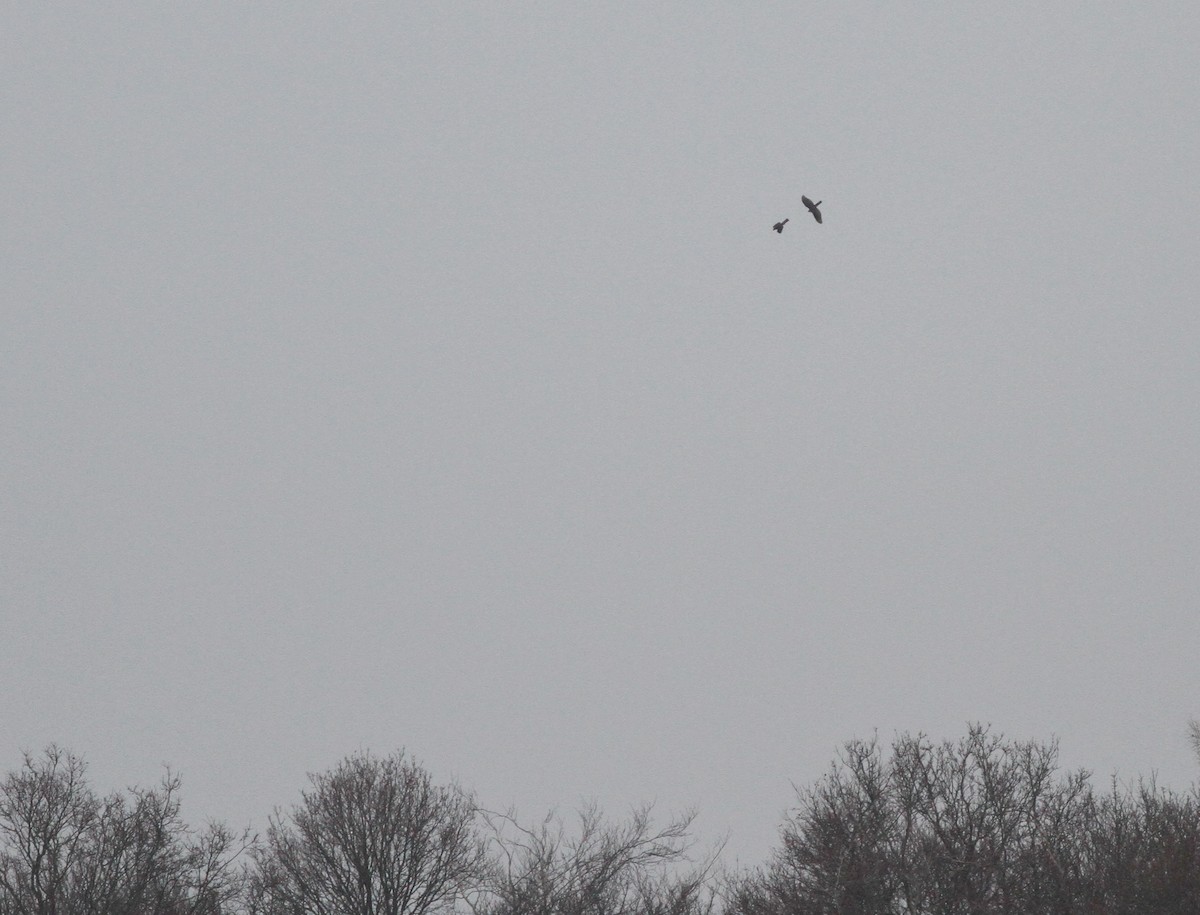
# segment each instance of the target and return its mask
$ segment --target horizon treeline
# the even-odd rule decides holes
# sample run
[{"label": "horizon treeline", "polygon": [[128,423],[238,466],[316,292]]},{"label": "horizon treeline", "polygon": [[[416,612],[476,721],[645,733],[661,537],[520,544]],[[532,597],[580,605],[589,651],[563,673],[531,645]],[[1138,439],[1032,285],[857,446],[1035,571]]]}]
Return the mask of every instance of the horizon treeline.
[{"label": "horizon treeline", "polygon": [[361,751],[310,778],[295,804],[272,815],[261,836],[213,822],[191,827],[180,816],[181,779],[168,769],[159,785],[100,796],[88,784],[84,759],[54,744],[24,760],[0,782],[0,915],[747,915],[1194,915],[1200,911],[1200,794],[1160,788],[1151,778],[1097,788],[1087,770],[1063,771],[1056,742],[1011,741],[976,724],[958,741],[934,742],[924,735],[900,735],[886,748],[877,739],[846,742],[825,776],[796,791],[795,805],[784,817],[776,848],[759,867],[734,871],[721,866],[720,848],[698,853],[692,832],[694,811],[657,820],[648,805],[614,820],[593,805],[566,819],[551,814],[527,824],[511,812],[493,812],[457,784],[440,784],[402,749],[384,757]]}]

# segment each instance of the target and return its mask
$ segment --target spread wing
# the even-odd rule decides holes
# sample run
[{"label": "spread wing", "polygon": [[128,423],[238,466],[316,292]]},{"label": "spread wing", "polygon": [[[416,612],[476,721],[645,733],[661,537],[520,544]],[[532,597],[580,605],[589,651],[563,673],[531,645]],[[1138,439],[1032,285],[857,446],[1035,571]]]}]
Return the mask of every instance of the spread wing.
[{"label": "spread wing", "polygon": [[818,205],[805,196],[802,195],[802,202],[806,208],[810,211],[818,223],[822,223],[822,216],[818,207]]}]

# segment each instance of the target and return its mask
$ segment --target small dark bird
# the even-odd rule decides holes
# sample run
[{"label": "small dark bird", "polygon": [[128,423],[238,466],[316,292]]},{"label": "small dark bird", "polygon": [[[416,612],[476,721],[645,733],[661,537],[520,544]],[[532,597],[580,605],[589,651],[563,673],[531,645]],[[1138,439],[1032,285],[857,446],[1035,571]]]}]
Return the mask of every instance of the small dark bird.
[{"label": "small dark bird", "polygon": [[818,201],[815,203],[806,196],[802,196],[802,202],[819,224],[822,223],[822,216],[818,208],[823,201]]},{"label": "small dark bird", "polygon": [[790,219],[786,218],[782,221],[777,223],[773,226],[773,230],[780,234],[781,234],[785,225]]}]

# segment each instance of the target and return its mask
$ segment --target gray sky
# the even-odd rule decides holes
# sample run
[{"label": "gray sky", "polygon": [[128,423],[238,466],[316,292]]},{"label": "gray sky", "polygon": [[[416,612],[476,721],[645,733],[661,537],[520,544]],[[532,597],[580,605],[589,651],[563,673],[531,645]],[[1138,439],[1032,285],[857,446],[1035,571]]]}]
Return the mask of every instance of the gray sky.
[{"label": "gray sky", "polygon": [[[3,207],[0,498],[0,764],[55,740],[87,756],[99,788],[156,780],[164,762],[183,772],[188,815],[256,823],[348,752],[406,747],[433,770],[531,818],[591,796],[615,814],[642,800],[700,809],[703,839],[732,830],[729,858],[760,862],[797,784],[817,778],[846,738],[917,730],[954,739],[978,719],[1013,737],[1061,738],[1064,763],[1187,787],[1198,775],[1185,724],[1200,713],[1200,410],[1198,370],[1200,12],[1194,3],[820,4],[28,4],[6,8],[0,33]],[[820,227],[802,210],[800,194],[825,201]]]}]

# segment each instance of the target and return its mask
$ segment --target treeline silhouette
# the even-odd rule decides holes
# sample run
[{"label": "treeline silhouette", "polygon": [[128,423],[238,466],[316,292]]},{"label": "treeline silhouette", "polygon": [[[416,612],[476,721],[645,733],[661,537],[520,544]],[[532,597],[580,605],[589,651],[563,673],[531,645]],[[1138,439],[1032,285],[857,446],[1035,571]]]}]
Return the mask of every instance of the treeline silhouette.
[{"label": "treeline silhouette", "polygon": [[402,750],[386,757],[359,752],[311,778],[296,804],[273,815],[260,836],[211,823],[196,829],[180,818],[180,779],[168,770],[160,785],[99,796],[88,784],[84,759],[54,745],[25,758],[0,784],[0,915],[419,915],[458,912],[476,915],[985,915],[1197,915],[1200,911],[1200,797],[1171,791],[1147,780],[1096,788],[1088,771],[1062,771],[1056,743],[1009,741],[974,725],[961,740],[936,743],[923,735],[900,735],[886,748],[876,740],[847,742],[824,777],[798,791],[771,858],[757,869],[732,871],[720,866],[720,848],[697,855],[690,812],[657,824],[648,806],[614,821],[592,806],[567,819],[551,815],[530,825],[511,812],[488,811],[469,792],[454,784],[442,785]]}]

